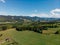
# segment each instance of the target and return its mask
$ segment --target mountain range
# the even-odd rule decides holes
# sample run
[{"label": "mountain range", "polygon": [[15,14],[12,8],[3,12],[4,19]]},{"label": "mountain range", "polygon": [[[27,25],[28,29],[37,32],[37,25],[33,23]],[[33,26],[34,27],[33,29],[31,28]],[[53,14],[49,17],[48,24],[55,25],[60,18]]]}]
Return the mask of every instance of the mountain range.
[{"label": "mountain range", "polygon": [[0,22],[3,22],[10,21],[8,22],[13,21],[21,21],[25,20],[34,21],[60,21],[60,18],[49,18],[45,17],[43,18],[44,17],[40,17],[34,16],[35,17],[25,16],[10,16],[0,15]]}]

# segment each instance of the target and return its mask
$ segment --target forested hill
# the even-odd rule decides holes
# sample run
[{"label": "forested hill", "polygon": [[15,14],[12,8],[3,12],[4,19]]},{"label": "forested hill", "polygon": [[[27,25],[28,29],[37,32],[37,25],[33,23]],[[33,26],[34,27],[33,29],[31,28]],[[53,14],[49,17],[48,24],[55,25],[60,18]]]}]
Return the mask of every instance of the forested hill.
[{"label": "forested hill", "polygon": [[0,15],[0,22],[10,21],[8,22],[13,21],[22,21],[26,20],[31,21],[60,21],[60,18],[45,18],[34,16],[36,17],[24,16],[8,16]]}]

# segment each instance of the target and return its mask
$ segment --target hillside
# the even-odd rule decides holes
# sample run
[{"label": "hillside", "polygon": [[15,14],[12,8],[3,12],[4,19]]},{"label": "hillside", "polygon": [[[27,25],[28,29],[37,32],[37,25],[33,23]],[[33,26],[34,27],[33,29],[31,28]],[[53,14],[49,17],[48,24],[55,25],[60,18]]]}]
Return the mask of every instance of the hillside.
[{"label": "hillside", "polygon": [[[18,31],[16,31],[15,29],[9,29],[5,31],[0,32],[0,34],[4,34],[0,37],[0,41],[2,41],[3,43],[0,42],[1,45],[6,45],[11,43],[15,41],[18,42],[18,44],[14,43],[14,45],[18,45],[19,44],[19,45],[59,45],[60,44],[60,36],[59,36],[60,34],[56,35],[55,34],[40,34],[32,31],[22,31],[22,32],[18,32]],[[9,42],[5,41],[6,38],[8,38],[12,40],[9,40]],[[5,41],[5,42],[4,41]]]},{"label": "hillside", "polygon": [[6,16],[2,15],[4,16],[0,15],[0,22],[7,22],[5,21],[12,22],[16,21],[14,22],[18,21],[22,21],[26,20],[31,21],[60,21],[60,18],[45,18],[34,16],[36,17],[24,16]]}]

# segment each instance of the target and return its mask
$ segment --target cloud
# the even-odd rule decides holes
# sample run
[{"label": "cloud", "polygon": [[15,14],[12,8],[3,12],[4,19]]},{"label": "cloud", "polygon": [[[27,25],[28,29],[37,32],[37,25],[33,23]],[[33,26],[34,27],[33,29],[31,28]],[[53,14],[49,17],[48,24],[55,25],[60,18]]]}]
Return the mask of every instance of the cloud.
[{"label": "cloud", "polygon": [[28,16],[34,17],[32,16],[43,17],[54,18],[60,18],[60,9],[53,9],[55,10],[51,10],[49,14],[43,13],[36,14],[36,13],[31,14]]},{"label": "cloud", "polygon": [[55,18],[60,18],[60,9],[55,9],[49,12],[52,14]]},{"label": "cloud", "polygon": [[45,13],[38,13],[38,10],[37,9],[33,10],[33,13],[28,16],[35,17],[33,16],[42,17],[49,17],[49,15]]},{"label": "cloud", "polygon": [[0,2],[5,3],[5,0],[0,0]]},{"label": "cloud", "polygon": [[31,14],[28,16],[35,17],[33,16],[42,17],[48,17],[49,18],[53,16],[48,14],[42,13],[40,14]]}]

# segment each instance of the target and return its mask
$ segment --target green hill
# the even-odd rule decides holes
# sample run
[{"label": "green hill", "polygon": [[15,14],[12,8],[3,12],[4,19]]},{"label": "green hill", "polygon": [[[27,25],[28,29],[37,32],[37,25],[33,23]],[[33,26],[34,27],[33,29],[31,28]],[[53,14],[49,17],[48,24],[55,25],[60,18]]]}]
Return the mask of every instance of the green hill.
[{"label": "green hill", "polygon": [[[6,45],[10,43],[14,40],[14,41],[18,42],[19,45],[59,45],[60,43],[60,34],[56,35],[57,34],[41,34],[31,31],[23,31],[19,32],[21,31],[17,31],[14,29],[8,29],[10,30],[2,31],[1,30],[0,34],[2,34],[4,35],[0,37],[0,41],[5,39],[9,37],[11,39],[13,39],[9,42],[5,42],[1,44],[4,45]],[[17,45],[16,43],[15,45]]]}]

